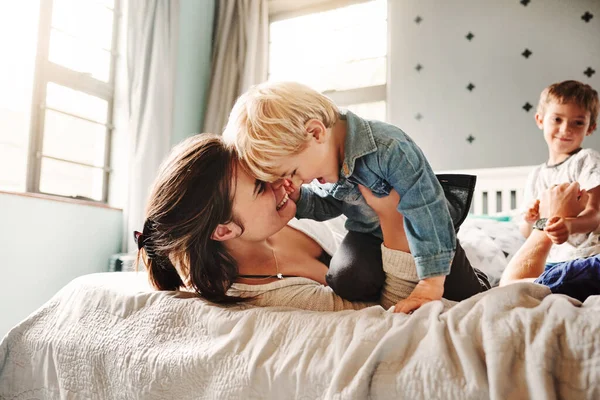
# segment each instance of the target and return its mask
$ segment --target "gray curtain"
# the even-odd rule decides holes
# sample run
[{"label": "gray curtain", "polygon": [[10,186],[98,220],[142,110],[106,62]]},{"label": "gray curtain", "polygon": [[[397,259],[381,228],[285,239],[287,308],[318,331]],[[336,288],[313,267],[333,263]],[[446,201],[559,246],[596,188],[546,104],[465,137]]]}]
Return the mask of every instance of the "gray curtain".
[{"label": "gray curtain", "polygon": [[266,81],[268,72],[268,34],[269,24],[267,0],[221,0],[217,2],[218,14],[215,30],[215,41],[213,49],[213,58],[210,89],[204,123],[203,131],[221,134],[225,126],[229,113],[237,97],[244,92],[251,86]]},{"label": "gray curtain", "polygon": [[170,149],[173,124],[173,100],[180,5],[179,0],[127,0],[128,8],[126,12],[127,24],[126,53],[128,116],[127,127],[130,137],[130,154],[128,198],[125,214],[125,231],[126,247],[128,251],[136,249],[131,231],[143,229],[144,210],[149,194],[149,189],[156,175],[159,165]]}]

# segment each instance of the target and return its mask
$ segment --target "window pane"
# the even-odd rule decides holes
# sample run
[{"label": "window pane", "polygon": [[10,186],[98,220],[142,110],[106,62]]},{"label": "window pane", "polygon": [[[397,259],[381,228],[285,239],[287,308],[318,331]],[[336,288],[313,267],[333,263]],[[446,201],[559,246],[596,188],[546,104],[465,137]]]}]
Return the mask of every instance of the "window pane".
[{"label": "window pane", "polygon": [[385,0],[374,0],[337,9],[274,22],[270,26],[270,46],[269,79],[274,81],[289,80],[300,81],[320,91],[350,89],[382,84],[386,84],[387,26],[387,4]]},{"label": "window pane", "polygon": [[114,12],[101,3],[87,0],[53,0],[53,5],[52,26],[60,30],[94,44],[99,47],[109,50],[111,50]]},{"label": "window pane", "polygon": [[52,83],[48,83],[46,97],[46,105],[50,107],[86,118],[103,123],[107,122],[108,105],[107,101],[91,95]]},{"label": "window pane", "polygon": [[88,164],[92,164],[100,167],[104,166],[105,156],[105,149],[106,127],[102,125],[93,123],[88,121],[62,114],[51,110],[46,110],[44,132],[43,154],[55,157]]},{"label": "window pane", "polygon": [[0,190],[25,191],[27,157],[29,143],[31,104],[32,99],[35,62],[39,17],[39,0],[29,0],[27,1],[0,1],[0,52],[3,56],[0,66]]},{"label": "window pane", "polygon": [[382,121],[386,121],[386,101],[377,101],[379,102],[366,103],[350,105],[344,108],[346,108],[361,117],[365,119],[375,120]]},{"label": "window pane", "polygon": [[109,51],[103,49],[91,47],[89,44],[53,29],[51,33],[50,41],[49,60],[54,63],[58,64],[75,71],[85,73],[99,80],[108,82],[110,77],[111,60],[111,56]]},{"label": "window pane", "polygon": [[337,90],[341,90],[371,86],[381,85],[386,83],[386,58],[377,58],[352,62],[340,65],[333,65],[326,68],[321,72],[322,76],[330,82],[331,89]]},{"label": "window pane", "polygon": [[100,201],[102,197],[103,171],[97,168],[87,167],[46,158],[42,158],[40,185],[40,191],[44,193],[56,194],[68,196],[82,196]]}]

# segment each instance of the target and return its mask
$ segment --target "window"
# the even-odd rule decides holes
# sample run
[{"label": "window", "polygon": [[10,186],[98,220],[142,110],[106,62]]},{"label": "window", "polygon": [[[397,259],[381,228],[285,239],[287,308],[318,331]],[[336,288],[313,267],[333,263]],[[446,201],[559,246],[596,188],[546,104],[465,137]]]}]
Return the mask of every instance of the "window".
[{"label": "window", "polygon": [[118,0],[29,0],[21,2],[3,2],[0,6],[0,49],[5,54],[15,54],[8,66],[9,72],[1,74],[2,86],[9,88],[0,92],[0,190],[27,191],[103,201],[107,201],[110,172],[109,158],[112,127],[111,123],[113,96]]},{"label": "window", "polygon": [[270,26],[269,79],[273,81],[291,80],[306,84],[322,92],[334,100],[338,106],[347,108],[366,118],[386,121],[387,43],[387,2],[383,0],[371,0],[325,11],[304,13],[305,15],[278,18],[277,14],[273,16]]}]

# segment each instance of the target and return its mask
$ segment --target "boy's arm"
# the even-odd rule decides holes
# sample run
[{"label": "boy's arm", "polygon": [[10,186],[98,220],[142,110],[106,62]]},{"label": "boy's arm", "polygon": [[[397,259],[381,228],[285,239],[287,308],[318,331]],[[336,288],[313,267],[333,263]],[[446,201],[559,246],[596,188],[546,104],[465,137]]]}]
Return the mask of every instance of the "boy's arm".
[{"label": "boy's arm", "polygon": [[527,180],[525,185],[521,209],[521,216],[522,220],[519,224],[519,229],[522,235],[527,239],[533,230],[533,223],[540,218],[539,211],[539,200],[535,200],[535,180],[536,182],[538,167],[528,174]]},{"label": "boy's arm", "polygon": [[580,233],[586,234],[597,230],[600,223],[600,154],[593,150],[586,150],[587,154],[580,160],[577,170],[577,181],[581,188],[586,189],[589,197],[586,207],[576,218],[566,219],[565,222],[568,228],[569,234]]},{"label": "boy's arm", "polygon": [[530,223],[526,221],[523,221],[519,223],[519,230],[523,236],[523,237],[527,239],[530,235],[533,229],[533,224]]},{"label": "boy's arm", "polygon": [[400,195],[401,200],[396,210],[405,216],[405,229],[411,252],[414,256],[419,278],[423,279],[448,275],[456,247],[456,236],[442,187],[422,152],[413,142],[409,140],[401,142],[396,140],[389,146],[385,155],[382,159],[382,175],[388,182]]},{"label": "boy's arm", "polygon": [[320,221],[328,220],[336,217],[342,214],[342,202],[334,198],[324,189],[318,186],[311,184],[303,185],[299,188],[300,194],[296,204],[297,208],[296,213],[296,218],[300,219],[305,218]]}]

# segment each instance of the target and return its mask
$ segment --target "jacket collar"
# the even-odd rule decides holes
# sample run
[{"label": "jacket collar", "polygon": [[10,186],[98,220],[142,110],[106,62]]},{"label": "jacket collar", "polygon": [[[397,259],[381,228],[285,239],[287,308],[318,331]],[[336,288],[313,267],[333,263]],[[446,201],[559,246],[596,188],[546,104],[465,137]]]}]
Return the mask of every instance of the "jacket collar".
[{"label": "jacket collar", "polygon": [[376,151],[377,149],[372,130],[368,122],[355,114],[348,110],[340,110],[340,120],[346,120],[346,132],[344,152],[344,161],[340,170],[340,177],[347,178],[353,174],[356,159]]}]

